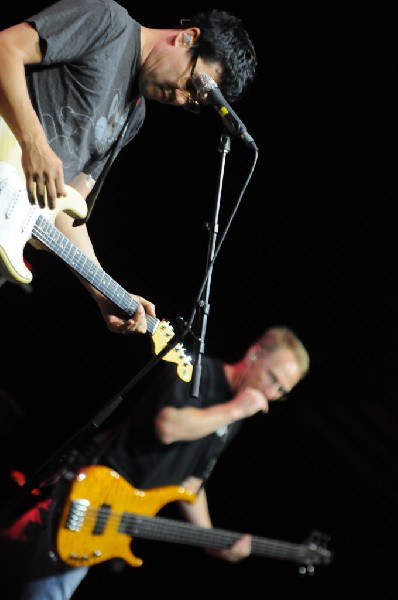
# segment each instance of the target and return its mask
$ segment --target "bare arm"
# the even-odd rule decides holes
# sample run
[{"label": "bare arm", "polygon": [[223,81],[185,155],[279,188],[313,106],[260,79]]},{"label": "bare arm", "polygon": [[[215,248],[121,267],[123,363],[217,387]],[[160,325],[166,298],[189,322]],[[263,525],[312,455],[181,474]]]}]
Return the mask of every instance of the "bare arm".
[{"label": "bare arm", "polygon": [[157,415],[155,424],[158,437],[163,443],[168,444],[178,441],[187,441],[197,439],[215,431],[220,427],[231,424],[236,421],[253,415],[260,411],[268,412],[268,404],[264,395],[259,391],[252,388],[244,388],[229,402],[216,405],[206,408],[185,407],[177,408],[170,406],[164,407]]},{"label": "bare arm", "polygon": [[[155,317],[155,306],[150,302],[141,296],[131,294],[140,305],[132,318],[128,318],[123,312],[118,310],[114,303],[109,300],[100,292],[84,279],[78,276],[79,279],[96,301],[109,330],[116,333],[145,333],[147,329],[146,318],[146,313]],[[97,258],[85,223],[75,228],[73,225],[74,219],[61,211],[56,218],[55,224],[83,253],[101,267],[100,263]],[[78,185],[73,185],[77,191],[82,188]]]},{"label": "bare arm", "polygon": [[[264,395],[254,388],[246,387],[239,391],[231,401],[206,408],[185,407],[181,408],[167,406],[160,410],[155,420],[155,426],[158,437],[165,445],[178,441],[188,441],[203,437],[217,430],[218,428],[253,415],[260,411],[266,413],[268,409],[268,402]],[[183,516],[189,522],[200,527],[213,528],[209,510],[206,493],[201,479],[191,476],[184,481],[182,485],[196,494],[196,499],[193,503],[182,501],[178,503]],[[231,562],[235,562],[250,555],[252,536],[244,533],[230,548],[222,549],[206,548],[207,552],[211,555]]]},{"label": "bare arm", "polygon": [[[40,64],[42,57],[38,35],[34,28],[24,22],[0,32],[0,114],[14,135],[21,149],[21,163],[25,176],[27,189],[30,201],[54,209],[57,197],[66,195],[63,172],[63,162],[53,151],[48,143],[44,130],[30,100],[25,77],[25,65]],[[133,318],[129,318],[117,311],[117,307],[84,280],[80,279],[97,303],[109,330],[121,333],[128,333],[132,332],[145,333],[147,329],[145,314],[155,316],[155,306],[142,297],[133,296],[140,304]],[[56,219],[56,226],[88,256],[99,265],[86,226],[73,228],[73,219],[64,213],[59,213]],[[85,183],[87,176],[81,173],[70,184],[86,199],[90,189]]]},{"label": "bare arm", "polygon": [[[207,496],[204,488],[201,488],[197,495],[196,501],[192,503],[183,501],[179,502],[179,507],[184,518],[189,522],[200,527],[211,528],[213,527],[209,511]],[[243,534],[230,548],[222,549],[205,549],[209,554],[215,557],[232,562],[236,562],[250,555],[251,551],[251,534]],[[191,478],[182,484],[193,491],[197,488],[197,479]]]},{"label": "bare arm", "polygon": [[[25,175],[27,188],[31,202],[43,203],[46,198],[50,208],[54,208],[57,197],[66,195],[64,181],[62,161],[53,151],[48,143],[42,126],[30,100],[25,77],[25,66],[31,64],[39,64],[42,59],[38,35],[34,28],[26,23],[21,23],[0,32],[0,113],[15,136],[21,148],[22,153],[21,162]],[[44,187],[46,185],[46,196]]]}]

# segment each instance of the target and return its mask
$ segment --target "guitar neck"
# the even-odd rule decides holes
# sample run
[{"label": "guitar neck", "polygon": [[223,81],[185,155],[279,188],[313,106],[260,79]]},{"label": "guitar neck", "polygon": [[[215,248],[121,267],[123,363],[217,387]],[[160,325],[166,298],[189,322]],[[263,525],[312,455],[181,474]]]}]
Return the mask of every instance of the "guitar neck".
[{"label": "guitar neck", "polygon": [[[87,281],[122,310],[130,317],[136,312],[139,304],[131,295],[100,267],[92,260],[80,251],[78,247],[48,220],[44,216],[39,215],[32,229],[32,235],[41,242],[72,269]],[[146,315],[147,326],[148,332],[152,334],[159,323],[158,319],[152,316]]]},{"label": "guitar neck", "polygon": [[[155,518],[131,513],[124,513],[121,519],[120,531],[129,535],[150,540],[165,541],[194,546],[222,549],[228,548],[241,537],[241,533],[220,529],[199,527],[195,525],[181,521],[159,517]],[[303,565],[312,565],[322,563],[327,564],[331,559],[331,552],[325,548],[320,547],[314,542],[306,544],[299,544],[259,537],[252,535],[252,555],[272,558],[299,563]]]},{"label": "guitar neck", "polygon": [[[43,244],[79,275],[95,287],[99,291],[130,317],[136,312],[139,304],[134,298],[100,267],[88,257],[68,238],[46,218],[39,214],[32,228],[32,236]],[[147,331],[151,334],[155,353],[158,354],[166,348],[175,334],[169,323],[146,314]],[[181,343],[178,343],[162,356],[163,360],[176,363],[178,376],[185,382],[191,381],[193,367],[190,357],[186,355],[184,347]]]}]

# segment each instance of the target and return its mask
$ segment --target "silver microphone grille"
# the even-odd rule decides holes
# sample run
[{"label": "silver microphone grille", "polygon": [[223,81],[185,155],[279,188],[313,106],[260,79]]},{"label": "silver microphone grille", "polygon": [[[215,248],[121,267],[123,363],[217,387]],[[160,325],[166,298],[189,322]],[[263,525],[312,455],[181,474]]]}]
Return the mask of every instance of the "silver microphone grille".
[{"label": "silver microphone grille", "polygon": [[210,91],[217,87],[218,87],[215,81],[208,75],[204,73],[202,73],[193,78],[193,82],[198,94],[204,98],[207,96]]}]

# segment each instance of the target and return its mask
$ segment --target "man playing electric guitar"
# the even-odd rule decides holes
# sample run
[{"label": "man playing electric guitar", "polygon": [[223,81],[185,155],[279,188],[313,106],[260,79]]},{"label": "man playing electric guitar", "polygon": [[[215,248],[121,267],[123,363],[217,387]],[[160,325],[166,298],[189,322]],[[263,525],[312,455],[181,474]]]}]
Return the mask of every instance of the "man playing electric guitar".
[{"label": "man playing electric guitar", "polygon": [[[11,558],[15,549],[15,564],[18,581],[25,580],[19,600],[40,600],[44,597],[69,600],[91,565],[111,557],[124,558],[130,565],[139,566],[141,561],[128,549],[135,530],[131,508],[142,515],[154,515],[162,504],[172,500],[177,502],[186,521],[210,532],[213,528],[204,486],[220,454],[238,433],[244,420],[260,412],[267,414],[271,402],[283,399],[303,378],[309,367],[309,356],[303,344],[288,327],[277,327],[269,329],[249,347],[241,359],[231,365],[218,359],[204,356],[199,395],[194,399],[190,394],[190,387],[178,378],[169,364],[161,362],[152,373],[150,383],[141,387],[139,397],[135,397],[129,414],[123,416],[112,435],[95,457],[96,467],[78,472],[69,498],[58,503],[56,518],[48,522],[49,499],[41,499],[37,508],[18,519],[3,534],[4,553],[0,565]],[[241,535],[231,543],[226,537],[225,546],[205,547],[208,553],[233,563],[255,552],[250,534]],[[21,557],[30,540],[36,546],[28,552],[32,558],[24,571],[21,565]],[[132,485],[137,492],[137,501],[133,500]],[[101,488],[105,494],[101,500]]]},{"label": "man playing electric guitar", "polygon": [[[24,20],[0,32],[0,116],[14,137],[21,154],[13,156],[18,164],[31,204],[57,211],[55,224],[82,252],[99,265],[85,222],[86,214],[73,214],[73,203],[68,200],[72,189],[89,203],[89,216],[95,199],[113,161],[122,149],[136,136],[144,121],[147,99],[198,111],[203,100],[194,90],[190,80],[196,72],[214,79],[230,102],[238,101],[254,78],[257,61],[252,43],[240,20],[222,11],[193,15],[186,29],[182,25],[169,29],[147,28],[131,17],[125,8],[112,0],[60,0]],[[147,329],[146,315],[155,316],[155,306],[141,296],[134,296],[138,306],[133,316],[126,314],[83,278],[83,283],[98,305],[108,328],[117,333],[145,333]],[[138,232],[143,225],[133,203],[129,201],[132,232]],[[126,179],[126,188],[131,187],[133,198],[138,176],[131,161],[131,171]],[[145,260],[146,245],[135,244],[134,261]],[[152,163],[148,167],[147,179],[157,176]],[[58,210],[63,199],[70,210]],[[0,156],[0,161],[8,162],[9,156]]]}]

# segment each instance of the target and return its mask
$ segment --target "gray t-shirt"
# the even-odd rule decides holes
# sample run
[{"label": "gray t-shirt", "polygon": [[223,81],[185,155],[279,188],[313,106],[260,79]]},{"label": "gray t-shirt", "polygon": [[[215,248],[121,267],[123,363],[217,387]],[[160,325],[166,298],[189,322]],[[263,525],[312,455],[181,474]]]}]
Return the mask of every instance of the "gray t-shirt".
[{"label": "gray t-shirt", "polygon": [[125,8],[111,0],[61,0],[26,20],[39,33],[44,62],[27,68],[27,82],[31,100],[45,130],[50,145],[63,162],[66,183],[82,171],[97,179],[101,173],[115,141],[125,122],[130,108],[133,107],[127,132],[123,139],[122,147],[135,136],[142,125],[145,115],[145,101],[138,91],[138,75],[141,51],[140,24],[130,17]]}]

